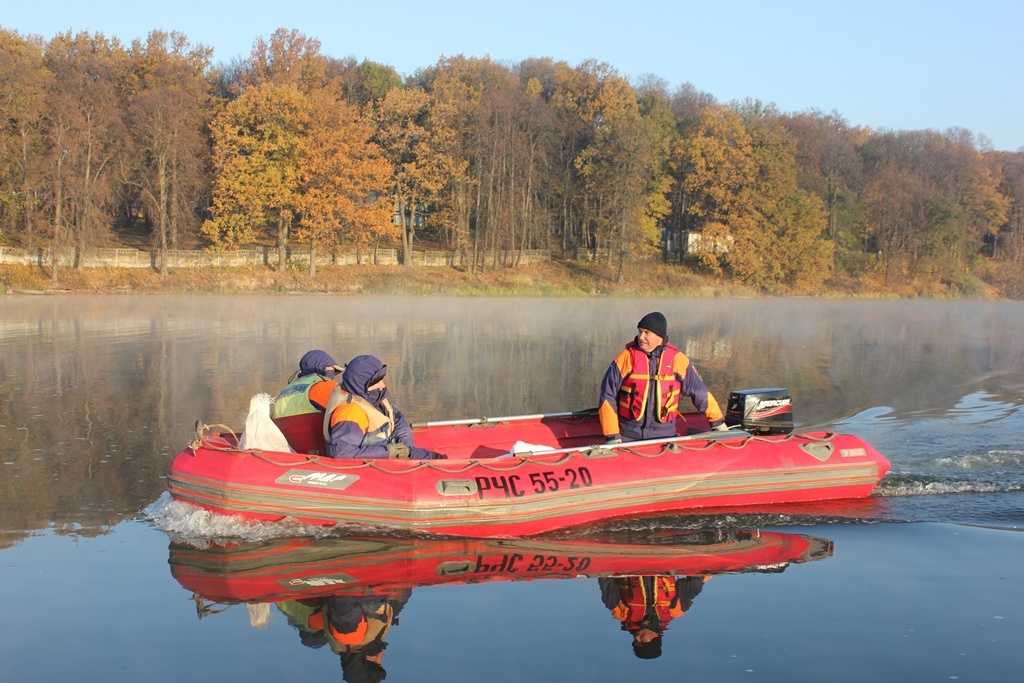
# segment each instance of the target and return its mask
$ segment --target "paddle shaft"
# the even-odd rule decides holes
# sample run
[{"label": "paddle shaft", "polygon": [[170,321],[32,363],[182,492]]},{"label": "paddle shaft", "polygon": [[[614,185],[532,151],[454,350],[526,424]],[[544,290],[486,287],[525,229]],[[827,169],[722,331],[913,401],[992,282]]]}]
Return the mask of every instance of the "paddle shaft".
[{"label": "paddle shaft", "polygon": [[498,417],[486,417],[456,420],[423,422],[411,424],[413,429],[430,427],[472,425],[483,425],[497,423],[568,417],[588,417],[597,414],[597,409],[586,409],[586,410],[549,413],[542,414],[522,415]]}]

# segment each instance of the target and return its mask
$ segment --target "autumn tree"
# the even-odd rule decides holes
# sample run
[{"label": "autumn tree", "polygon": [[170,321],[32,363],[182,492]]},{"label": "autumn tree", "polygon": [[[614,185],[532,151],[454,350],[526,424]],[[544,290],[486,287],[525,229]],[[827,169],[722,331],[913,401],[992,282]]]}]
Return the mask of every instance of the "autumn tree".
[{"label": "autumn tree", "polygon": [[680,157],[684,149],[680,141],[696,133],[703,110],[709,107],[717,106],[717,101],[711,95],[698,90],[690,83],[685,83],[676,88],[669,98],[669,108],[674,119],[675,131],[667,165],[670,187],[668,199],[668,213],[662,221],[664,258],[666,262],[680,262],[685,254],[685,239],[691,222],[687,210],[687,195],[683,177],[688,167]]},{"label": "autumn tree", "polygon": [[696,235],[696,258],[714,272],[721,272],[720,257],[729,247],[734,231],[746,228],[755,220],[749,196],[750,189],[756,181],[757,165],[753,155],[752,139],[735,111],[725,106],[708,106],[701,111],[698,122],[690,134],[678,141],[673,160],[681,180],[682,190],[679,196],[682,202],[681,212],[685,219],[687,230]]},{"label": "autumn tree", "polygon": [[46,98],[52,74],[46,67],[43,55],[43,45],[40,39],[21,37],[15,32],[0,28],[0,215],[4,219],[0,226],[0,236],[6,233],[19,239],[30,248],[34,246],[44,182],[42,160],[45,152],[43,133],[46,114]]},{"label": "autumn tree", "polygon": [[480,192],[484,164],[486,141],[490,128],[490,107],[484,96],[486,74],[500,69],[487,60],[474,60],[459,56],[441,59],[434,67],[417,72],[416,84],[430,92],[433,98],[448,103],[448,122],[455,134],[449,138],[450,146],[446,151],[466,172],[452,176],[432,208],[440,219],[435,226],[445,245],[465,257],[471,246],[470,269],[474,274],[480,264],[478,254],[482,243],[480,237],[488,233],[489,224],[484,217],[489,213],[483,204],[485,195]]},{"label": "autumn tree", "polygon": [[179,233],[195,224],[195,209],[204,190],[204,163],[208,150],[202,132],[209,110],[208,86],[205,77],[212,51],[202,46],[192,46],[183,34],[153,31],[144,44],[137,40],[132,46],[131,53],[136,89],[128,108],[133,143],[132,154],[123,165],[126,183],[138,188],[155,223],[154,230],[160,256],[159,272],[167,274],[167,248],[178,248]]},{"label": "autumn tree", "polygon": [[969,287],[973,258],[983,252],[986,239],[991,241],[1005,223],[1009,204],[1000,190],[1001,168],[977,149],[971,136],[964,131],[955,129],[942,134],[933,131],[893,132],[871,136],[860,149],[863,162],[870,173],[864,192],[873,234],[887,280],[907,284],[936,279],[953,288]]},{"label": "autumn tree", "polygon": [[443,60],[421,81],[436,100],[444,102],[447,106],[436,111],[444,122],[443,128],[454,133],[444,138],[444,154],[452,160],[455,171],[442,191],[437,207],[442,214],[450,244],[457,250],[471,249],[470,266],[474,273],[488,264],[518,267],[524,250],[548,244],[551,222],[545,172],[548,156],[546,137],[550,130],[545,118],[548,107],[539,94],[541,89],[532,81],[524,80],[506,66],[487,59],[473,59],[459,56]]},{"label": "autumn tree", "polygon": [[994,255],[1003,256],[1019,267],[1024,265],[1024,151],[995,153],[990,156],[1002,168],[1000,192],[1009,202],[1006,219],[999,230]]},{"label": "autumn tree", "polygon": [[819,286],[830,273],[832,261],[832,243],[825,238],[827,226],[823,203],[816,197],[798,187],[796,172],[795,141],[782,124],[775,108],[750,100],[738,108],[745,130],[750,134],[752,155],[757,171],[756,179],[747,195],[752,220],[739,224],[733,232],[735,241],[722,260],[743,281],[769,291],[784,286],[796,288],[814,288]]},{"label": "autumn tree", "polygon": [[361,112],[366,112],[369,106],[383,98],[390,90],[402,87],[402,79],[392,66],[365,60],[358,62],[352,57],[344,59],[328,59],[327,74],[330,79],[339,81],[342,95],[347,103],[354,106]]},{"label": "autumn tree", "polygon": [[294,86],[299,92],[306,93],[325,87],[330,80],[328,73],[328,59],[322,54],[320,41],[293,29],[278,28],[268,40],[261,37],[257,39],[247,60],[239,66],[236,74],[239,90],[271,84],[282,86],[288,84]]},{"label": "autumn tree", "polygon": [[592,214],[597,242],[605,244],[609,263],[616,262],[618,270],[617,281],[623,282],[625,263],[630,254],[657,245],[657,222],[668,213],[667,195],[670,181],[665,166],[669,153],[673,122],[663,93],[650,90],[645,98],[647,112],[643,111],[633,89],[626,80],[614,74],[607,74],[597,95],[587,106],[587,118],[595,126],[591,144],[580,153],[577,163],[594,207]]},{"label": "autumn tree", "polygon": [[278,269],[284,271],[290,230],[296,213],[298,166],[301,154],[300,144],[309,124],[309,93],[329,87],[328,60],[320,53],[320,42],[297,31],[280,28],[267,40],[260,38],[255,41],[250,56],[232,69],[233,80],[226,88],[237,95],[215,119],[212,126],[214,143],[213,217],[204,223],[202,230],[216,245],[232,248],[261,236],[273,237],[278,250]]},{"label": "autumn tree", "polygon": [[421,206],[431,202],[455,174],[463,172],[458,163],[444,151],[450,147],[449,141],[454,132],[445,124],[445,107],[420,88],[390,90],[374,107],[375,139],[391,166],[391,192],[396,213],[400,216],[403,256],[402,265],[412,266],[412,246],[417,226],[417,214]]},{"label": "autumn tree", "polygon": [[[69,236],[80,254],[107,237],[111,226],[115,200],[116,158],[123,148],[124,132],[121,106],[127,75],[127,53],[119,43],[100,34],[81,33],[73,35],[69,32],[57,36],[48,43],[45,52],[47,66],[55,74],[47,95],[48,120],[46,128],[53,188],[50,200],[53,211],[53,279],[57,281],[58,253]],[[78,268],[83,266],[79,257]]]},{"label": "autumn tree", "polygon": [[299,140],[295,208],[300,218],[293,237],[310,244],[310,276],[316,276],[316,253],[319,245],[351,244],[357,247],[375,245],[380,239],[397,236],[398,228],[394,225],[392,205],[386,193],[391,169],[375,144],[369,141],[374,132],[373,126],[361,117],[356,109],[335,97],[327,89],[311,92],[308,98],[309,109],[308,126]]},{"label": "autumn tree", "polygon": [[214,176],[212,194],[211,218],[205,221],[201,229],[216,246],[231,249],[255,241],[260,235],[275,238],[279,253],[278,268],[284,270],[288,230],[296,210],[296,197],[302,136],[308,126],[309,112],[306,98],[294,84],[279,85],[266,83],[261,86],[249,88],[238,98],[228,103],[212,122]]}]

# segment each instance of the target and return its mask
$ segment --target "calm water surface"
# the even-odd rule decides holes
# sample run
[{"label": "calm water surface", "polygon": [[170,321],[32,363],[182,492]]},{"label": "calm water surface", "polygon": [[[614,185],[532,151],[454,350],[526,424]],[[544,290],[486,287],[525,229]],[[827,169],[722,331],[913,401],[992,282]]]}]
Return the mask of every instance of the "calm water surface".
[{"label": "calm water surface", "polygon": [[[1014,303],[772,301],[259,297],[7,297],[0,299],[0,599],[7,608],[0,615],[0,681],[329,680],[359,680],[327,647],[313,647],[270,598],[231,605],[193,594],[195,584],[216,574],[184,576],[176,548],[200,546],[185,565],[243,570],[243,561],[218,555],[203,539],[233,537],[238,554],[314,541],[318,552],[281,556],[320,577],[338,561],[352,562],[345,540],[281,526],[254,527],[183,511],[166,499],[163,478],[170,460],[193,436],[195,422],[239,426],[252,394],[278,391],[305,350],[324,347],[340,360],[372,352],[389,364],[395,401],[414,421],[592,408],[603,371],[649,309],[667,314],[670,339],[689,355],[720,402],[734,389],[776,385],[791,389],[800,425],[831,425],[864,437],[893,461],[877,497],[843,511],[786,510],[634,520],[560,533],[543,547],[529,547],[522,564],[494,566],[473,584],[441,582],[436,571],[418,577],[388,641],[383,664],[392,681],[442,681],[483,677],[500,681],[620,680],[630,676],[652,680],[1014,680],[1024,631],[1024,413],[1024,304]],[[605,560],[632,554],[636,572],[713,573],[687,612],[670,623],[657,659],[639,659],[603,603],[597,577]],[[761,551],[770,535],[829,543],[833,552],[768,562]],[[422,570],[431,554],[474,558],[492,547],[441,548],[430,542],[405,539],[402,552]],[[650,546],[684,534],[695,539],[679,560],[667,560]],[[264,579],[280,578],[279,565],[263,563]],[[725,552],[734,571],[716,573]],[[257,581],[233,586],[257,591]]]}]

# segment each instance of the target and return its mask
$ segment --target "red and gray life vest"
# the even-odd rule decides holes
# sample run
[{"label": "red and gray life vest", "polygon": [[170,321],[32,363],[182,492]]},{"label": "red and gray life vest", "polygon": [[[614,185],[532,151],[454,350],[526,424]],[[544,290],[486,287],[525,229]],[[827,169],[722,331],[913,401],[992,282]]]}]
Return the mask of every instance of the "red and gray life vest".
[{"label": "red and gray life vest", "polygon": [[682,386],[674,371],[674,362],[679,350],[673,345],[665,343],[656,368],[650,368],[650,357],[632,341],[626,348],[630,351],[633,369],[623,380],[619,390],[617,412],[620,417],[637,422],[642,419],[647,409],[647,403],[651,396],[651,383],[654,382],[654,416],[658,422],[664,423],[674,418],[678,411]]},{"label": "red and gray life vest", "polygon": [[620,621],[627,630],[634,630],[641,627],[647,616],[648,608],[653,608],[661,624],[665,626],[673,619],[684,613],[676,592],[675,578],[670,576],[653,576],[653,590],[650,594],[642,576],[618,578],[616,582],[622,600],[612,612],[613,616]]},{"label": "red and gray life vest", "polygon": [[362,446],[384,445],[388,444],[393,433],[395,424],[394,411],[389,401],[385,399],[381,405],[382,411],[365,399],[345,391],[339,387],[334,390],[332,394],[326,410],[326,418],[323,423],[324,439],[330,440],[331,417],[336,409],[343,404],[352,403],[359,406],[366,413],[369,423],[365,434],[361,442]]}]

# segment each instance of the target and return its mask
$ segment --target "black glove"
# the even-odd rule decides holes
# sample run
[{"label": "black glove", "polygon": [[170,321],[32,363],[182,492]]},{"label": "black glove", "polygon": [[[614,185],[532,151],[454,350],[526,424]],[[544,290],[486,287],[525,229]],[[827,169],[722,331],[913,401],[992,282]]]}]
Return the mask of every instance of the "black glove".
[{"label": "black glove", "polygon": [[386,445],[389,459],[408,459],[411,453],[409,447],[402,443],[395,443]]},{"label": "black glove", "polygon": [[442,459],[440,460],[447,459],[449,457],[445,454],[437,452],[431,452],[431,459],[436,459],[434,460]]}]

